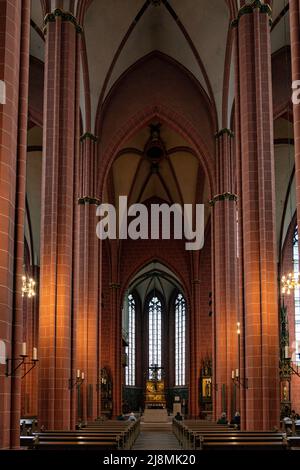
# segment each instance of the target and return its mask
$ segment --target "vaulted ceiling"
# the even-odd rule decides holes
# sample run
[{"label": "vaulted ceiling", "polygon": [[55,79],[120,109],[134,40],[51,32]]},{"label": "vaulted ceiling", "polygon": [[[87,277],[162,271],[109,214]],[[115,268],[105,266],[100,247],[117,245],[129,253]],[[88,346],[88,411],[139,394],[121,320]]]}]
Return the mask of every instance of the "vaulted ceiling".
[{"label": "vaulted ceiling", "polygon": [[[209,198],[209,189],[207,179],[198,158],[193,149],[184,139],[165,125],[160,127],[160,141],[163,147],[163,154],[155,164],[147,154],[147,149],[151,142],[151,131],[149,126],[145,127],[126,143],[117,156],[111,168],[107,184],[107,200],[118,208],[119,196],[128,195],[128,205],[136,203],[144,203],[154,198],[171,204],[176,203],[181,205],[207,202]],[[208,207],[205,213],[207,221],[209,213]]]},{"label": "vaulted ceiling", "polygon": [[[242,2],[234,0],[164,0],[156,7],[151,0],[43,0],[31,0],[31,55],[38,60],[31,60],[35,67],[44,61],[45,39],[42,31],[45,12],[41,6],[49,5],[52,9],[61,6],[74,11],[81,6],[86,13],[81,16],[83,23],[82,60],[81,69],[81,111],[83,131],[98,132],[95,126],[97,113],[103,120],[107,119],[109,128],[118,127],[115,109],[109,115],[110,98],[115,87],[122,85],[122,94],[126,93],[126,80],[121,81],[128,71],[134,70],[134,65],[143,58],[157,52],[171,59],[174,67],[178,66],[197,82],[205,99],[196,106],[196,111],[207,103],[206,118],[202,118],[202,132],[206,137],[211,154],[214,132],[223,127],[231,127],[231,116],[234,97],[234,69],[230,22]],[[149,128],[147,124],[124,144],[115,159],[110,171],[106,189],[107,199],[117,201],[119,195],[129,194],[129,203],[142,202],[154,197],[173,203],[207,202],[209,198],[209,185],[197,155],[197,149],[162,122],[161,134],[166,150],[165,157],[160,161],[158,172],[152,172],[150,160],[145,157],[145,146],[149,136]],[[288,13],[288,0],[272,0],[273,24],[271,31],[271,43],[273,56],[274,104],[277,97],[279,78],[284,75],[289,86],[289,53],[283,62],[280,52],[283,47],[290,44],[290,37]],[[282,139],[292,137],[292,131],[284,131],[286,123],[277,122],[274,135],[281,143],[275,145],[277,208],[277,237],[278,241],[286,197],[287,185],[291,172],[284,163],[291,149]],[[43,74],[31,67],[30,106],[33,114],[42,116],[42,109],[37,109],[42,101],[43,84],[37,81],[43,82]],[[32,156],[32,167],[29,172],[34,171],[38,155],[36,151]],[[28,197],[28,203],[33,209],[34,193]],[[106,127],[100,141],[101,145],[107,135]],[[158,85],[160,77],[153,77],[153,81]],[[209,113],[215,114],[209,123]],[[38,217],[33,217],[32,224],[38,221]],[[166,86],[173,86],[170,79]],[[139,82],[134,86],[139,89]],[[89,100],[84,99],[89,94]]]},{"label": "vaulted ceiling", "polygon": [[[199,81],[215,110],[218,120],[218,129],[230,125],[230,111],[233,103],[234,75],[230,42],[230,28],[231,14],[228,5],[238,8],[240,2],[220,0],[167,0],[159,2],[159,6],[154,6],[154,2],[142,0],[83,0],[75,2],[65,0],[60,2],[51,1],[51,6],[66,3],[66,9],[72,5],[73,10],[82,3],[86,8],[84,20],[84,46],[87,63],[82,65],[82,77],[86,64],[91,100],[90,120],[92,133],[93,131],[97,112],[115,83],[126,70],[144,56],[154,51],[160,51],[174,59],[191,73]],[[272,53],[289,43],[289,23],[286,16],[280,14],[286,10],[287,0],[273,0],[272,4],[274,25],[272,29]],[[44,54],[44,44],[41,32],[43,24],[43,12],[40,0],[32,0],[31,53],[42,61]],[[82,79],[81,100],[84,131],[86,126],[85,89],[88,84]],[[228,94],[223,94],[224,80],[228,82]],[[225,105],[228,109],[225,123],[222,111]]]}]

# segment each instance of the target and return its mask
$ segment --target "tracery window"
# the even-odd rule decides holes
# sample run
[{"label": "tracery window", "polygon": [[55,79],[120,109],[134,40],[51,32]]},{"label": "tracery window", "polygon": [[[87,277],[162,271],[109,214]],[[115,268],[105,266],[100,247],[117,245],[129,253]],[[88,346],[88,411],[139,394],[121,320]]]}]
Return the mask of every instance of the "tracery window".
[{"label": "tracery window", "polygon": [[[159,368],[162,366],[161,353],[162,321],[162,308],[161,301],[155,296],[149,301],[148,308],[148,312],[149,324],[148,322],[149,330],[149,368],[156,364]],[[161,379],[161,369],[158,372],[158,379]]]},{"label": "tracery window", "polygon": [[135,301],[131,293],[128,296],[128,345],[126,348],[126,352],[128,360],[127,361],[127,365],[125,369],[125,384],[128,386],[135,386],[135,326]]},{"label": "tracery window", "polygon": [[185,385],[185,372],[186,350],[186,304],[183,295],[179,293],[175,301],[175,386],[181,386]]}]

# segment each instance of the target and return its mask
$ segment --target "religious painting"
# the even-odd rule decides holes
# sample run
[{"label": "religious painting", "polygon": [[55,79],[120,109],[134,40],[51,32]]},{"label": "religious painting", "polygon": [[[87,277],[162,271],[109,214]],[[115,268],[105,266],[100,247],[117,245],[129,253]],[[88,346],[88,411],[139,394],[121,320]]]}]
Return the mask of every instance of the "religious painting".
[{"label": "religious painting", "polygon": [[206,377],[202,378],[202,398],[206,400],[210,400],[212,396],[212,381],[211,377]]}]

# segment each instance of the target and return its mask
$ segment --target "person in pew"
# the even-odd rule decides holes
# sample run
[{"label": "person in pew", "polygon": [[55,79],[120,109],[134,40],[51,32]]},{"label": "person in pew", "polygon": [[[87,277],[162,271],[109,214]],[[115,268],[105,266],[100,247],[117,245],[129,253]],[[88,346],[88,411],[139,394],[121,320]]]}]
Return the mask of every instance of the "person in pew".
[{"label": "person in pew", "polygon": [[238,412],[236,412],[233,418],[230,423],[230,424],[235,426],[238,429],[240,429],[240,413]]},{"label": "person in pew", "polygon": [[20,432],[21,436],[23,436],[27,435],[26,423],[24,420],[21,424],[20,428]]},{"label": "person in pew", "polygon": [[182,416],[179,411],[178,411],[175,416],[175,420],[180,421],[184,420],[183,419]]},{"label": "person in pew", "polygon": [[128,418],[128,421],[137,421],[137,419],[133,412],[131,412]]},{"label": "person in pew", "polygon": [[226,424],[227,426],[228,422],[227,417],[225,412],[222,412],[221,416],[217,422],[217,424],[222,424],[222,425]]}]

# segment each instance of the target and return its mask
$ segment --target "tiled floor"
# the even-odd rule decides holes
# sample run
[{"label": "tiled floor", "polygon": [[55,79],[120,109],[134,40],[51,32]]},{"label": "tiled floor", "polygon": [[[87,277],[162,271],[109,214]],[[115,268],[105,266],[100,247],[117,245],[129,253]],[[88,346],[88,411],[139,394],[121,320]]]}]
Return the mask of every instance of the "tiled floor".
[{"label": "tiled floor", "polygon": [[141,432],[139,436],[134,445],[133,450],[180,450],[179,444],[171,429],[171,425],[167,430],[165,425],[161,426],[159,423],[151,425],[151,431],[145,426],[143,430],[143,425],[141,425]]}]

